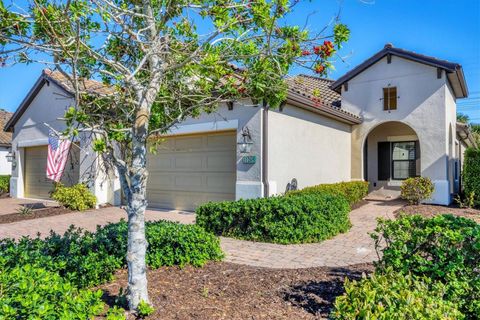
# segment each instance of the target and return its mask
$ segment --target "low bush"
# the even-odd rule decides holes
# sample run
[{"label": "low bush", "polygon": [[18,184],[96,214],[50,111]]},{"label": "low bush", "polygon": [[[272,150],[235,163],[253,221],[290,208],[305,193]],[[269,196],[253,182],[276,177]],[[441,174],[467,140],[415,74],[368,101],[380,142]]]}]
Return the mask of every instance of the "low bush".
[{"label": "low bush", "polygon": [[[53,233],[44,240],[25,237],[16,242],[10,239],[0,240],[0,268],[13,268],[27,264],[38,264],[49,271],[56,272],[62,277],[81,288],[91,287],[112,280],[114,271],[126,265],[127,235],[128,227],[126,222],[122,222],[99,227],[95,233],[85,232],[80,229],[70,228],[63,236]],[[189,264],[200,267],[210,260],[221,260],[223,256],[218,238],[195,225],[183,225],[171,222],[161,221],[157,222],[146,222],[146,235],[149,245],[147,251],[147,262],[150,267],[157,268],[166,265],[178,265],[182,266]]]},{"label": "low bush", "polygon": [[344,182],[329,184],[322,184],[305,188],[301,190],[289,192],[288,195],[320,194],[329,193],[336,195],[340,194],[346,198],[350,205],[354,205],[356,203],[360,201],[367,196],[368,192],[368,182],[362,181],[352,181],[350,182]]},{"label": "low bush", "polygon": [[413,177],[407,179],[402,182],[401,189],[401,197],[406,200],[411,204],[417,205],[423,201],[431,198],[434,191],[434,186],[431,180],[427,177]]},{"label": "low bush", "polygon": [[10,175],[0,175],[0,194],[8,193],[9,192],[10,180]]},{"label": "low bush", "polygon": [[55,189],[52,194],[52,198],[68,209],[80,211],[95,208],[97,200],[96,198],[84,184],[77,184],[73,186],[69,187],[64,186],[61,184],[56,184]]},{"label": "low bush", "polygon": [[47,271],[43,268],[34,266],[27,264],[27,265],[16,267],[9,269],[0,269],[0,319],[76,319],[80,320],[91,319],[104,311],[104,304],[101,299],[102,291],[79,290],[67,280],[64,279],[56,273]]},{"label": "low bush", "polygon": [[480,148],[468,148],[464,154],[464,160],[462,176],[462,180],[465,194],[468,195],[473,194],[474,199],[473,200],[475,206],[480,206]]},{"label": "low bush", "polygon": [[[438,216],[431,218],[427,218],[417,215],[404,216],[397,220],[380,220],[376,232],[372,235],[376,242],[377,250],[382,250],[382,258],[376,265],[376,270],[380,272],[390,269],[403,274],[411,273],[417,276],[426,277],[446,285],[446,299],[458,302],[460,310],[468,317],[473,318],[480,313],[480,244],[480,225],[469,219],[447,215]],[[385,248],[383,242],[387,243]]]},{"label": "low bush", "polygon": [[349,218],[350,207],[344,197],[339,195],[317,193],[313,195],[301,195],[285,197],[278,197],[264,198],[215,203],[211,202],[197,208],[196,224],[218,235],[229,236],[244,239],[285,244],[296,243],[318,242],[332,237],[339,233],[347,231],[351,226]]},{"label": "low bush", "polygon": [[409,274],[404,275],[390,271],[383,275],[375,274],[368,278],[364,277],[361,281],[345,281],[345,294],[337,298],[334,307],[331,317],[336,320],[359,319],[432,319],[455,320],[464,319],[464,315],[457,309],[454,303],[444,299],[445,286],[440,283],[432,284],[428,278],[418,278]]}]

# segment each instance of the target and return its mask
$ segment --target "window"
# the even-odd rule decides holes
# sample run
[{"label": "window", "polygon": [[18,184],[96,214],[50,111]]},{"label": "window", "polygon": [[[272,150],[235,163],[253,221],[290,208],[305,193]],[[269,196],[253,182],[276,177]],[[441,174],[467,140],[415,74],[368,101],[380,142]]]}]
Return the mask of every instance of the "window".
[{"label": "window", "polygon": [[397,88],[395,87],[390,87],[386,88],[383,88],[383,100],[384,110],[387,111],[392,110],[396,110],[397,108]]},{"label": "window", "polygon": [[392,142],[392,178],[395,180],[403,180],[416,175],[416,154],[415,141],[409,142]]}]

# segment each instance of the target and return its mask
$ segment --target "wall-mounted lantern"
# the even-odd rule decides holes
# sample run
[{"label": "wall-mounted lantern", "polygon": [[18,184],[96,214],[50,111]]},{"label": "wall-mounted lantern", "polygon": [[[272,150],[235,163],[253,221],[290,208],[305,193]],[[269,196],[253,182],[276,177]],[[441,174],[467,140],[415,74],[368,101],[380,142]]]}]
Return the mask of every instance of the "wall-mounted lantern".
[{"label": "wall-mounted lantern", "polygon": [[14,167],[16,166],[15,157],[15,153],[11,151],[9,151],[6,156],[7,162],[13,163],[12,164],[13,168]]},{"label": "wall-mounted lantern", "polygon": [[253,143],[251,135],[249,130],[248,127],[243,127],[241,135],[242,135],[241,139],[242,140],[237,142],[239,152],[242,154],[247,154],[251,152],[251,150]]}]

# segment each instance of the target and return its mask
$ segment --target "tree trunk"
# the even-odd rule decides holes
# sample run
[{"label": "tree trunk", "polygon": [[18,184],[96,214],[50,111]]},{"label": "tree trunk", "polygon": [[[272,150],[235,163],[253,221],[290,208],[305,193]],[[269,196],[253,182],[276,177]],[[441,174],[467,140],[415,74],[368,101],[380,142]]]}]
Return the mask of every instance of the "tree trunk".
[{"label": "tree trunk", "polygon": [[130,195],[127,208],[128,218],[128,242],[127,255],[128,277],[128,300],[130,310],[136,310],[138,305],[142,300],[149,303],[147,284],[147,274],[146,257],[147,243],[145,233],[145,210],[147,205],[146,194],[146,185],[148,174],[146,167],[146,157],[147,153],[146,140],[146,136],[142,134],[144,130],[139,130],[140,135],[134,135],[132,142],[132,164],[128,173],[130,185]]}]

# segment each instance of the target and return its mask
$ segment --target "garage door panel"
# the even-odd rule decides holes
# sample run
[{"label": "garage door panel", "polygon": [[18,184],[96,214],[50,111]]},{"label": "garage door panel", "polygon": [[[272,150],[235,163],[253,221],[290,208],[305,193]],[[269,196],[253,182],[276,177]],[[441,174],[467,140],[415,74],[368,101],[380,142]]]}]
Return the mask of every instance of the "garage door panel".
[{"label": "garage door panel", "polygon": [[[53,191],[53,182],[46,177],[46,169],[47,163],[48,147],[46,146],[29,147],[24,149],[24,193],[26,198],[47,199],[50,197],[50,192]],[[69,157],[65,166],[65,170],[61,182],[65,185],[69,186],[79,182],[79,156],[80,156],[78,147],[72,146],[69,153]]]},{"label": "garage door panel", "polygon": [[211,201],[235,200],[236,164],[236,132],[220,133],[191,136],[169,137],[166,142],[170,148],[158,149],[157,155],[151,155],[148,160],[149,176],[147,191],[147,197],[150,207],[173,208],[184,210],[193,210],[199,205]]}]

